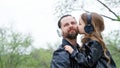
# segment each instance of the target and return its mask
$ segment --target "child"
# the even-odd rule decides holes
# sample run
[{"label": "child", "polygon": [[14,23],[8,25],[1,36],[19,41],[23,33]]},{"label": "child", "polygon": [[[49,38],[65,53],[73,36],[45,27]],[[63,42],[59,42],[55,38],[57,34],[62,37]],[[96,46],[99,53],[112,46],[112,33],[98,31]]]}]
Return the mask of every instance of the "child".
[{"label": "child", "polygon": [[104,29],[104,22],[102,17],[98,14],[93,12],[94,13],[83,13],[80,18],[78,27],[79,33],[79,34],[83,34],[83,37],[81,43],[82,41],[82,48],[78,51],[74,51],[71,46],[65,45],[64,49],[65,47],[65,50],[69,52],[71,56],[70,57],[74,58],[81,66],[81,68],[116,68],[116,66],[114,60],[113,61],[112,57],[109,52],[103,40],[101,33]]}]

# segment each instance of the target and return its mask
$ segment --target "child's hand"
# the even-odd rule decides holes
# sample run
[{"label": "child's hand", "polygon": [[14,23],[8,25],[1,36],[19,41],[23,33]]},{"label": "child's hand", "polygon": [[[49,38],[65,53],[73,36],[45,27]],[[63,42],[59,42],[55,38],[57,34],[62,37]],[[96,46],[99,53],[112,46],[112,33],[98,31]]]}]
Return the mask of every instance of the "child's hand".
[{"label": "child's hand", "polygon": [[64,46],[64,47],[66,51],[68,51],[71,55],[73,51],[73,48],[71,46],[67,45]]}]

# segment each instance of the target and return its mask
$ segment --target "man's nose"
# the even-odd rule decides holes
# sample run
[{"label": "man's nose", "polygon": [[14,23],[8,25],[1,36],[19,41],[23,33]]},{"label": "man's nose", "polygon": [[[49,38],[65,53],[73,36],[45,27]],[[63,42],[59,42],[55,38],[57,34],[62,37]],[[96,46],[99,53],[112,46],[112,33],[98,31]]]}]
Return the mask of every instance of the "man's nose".
[{"label": "man's nose", "polygon": [[73,28],[73,25],[71,24],[70,23],[69,28]]}]

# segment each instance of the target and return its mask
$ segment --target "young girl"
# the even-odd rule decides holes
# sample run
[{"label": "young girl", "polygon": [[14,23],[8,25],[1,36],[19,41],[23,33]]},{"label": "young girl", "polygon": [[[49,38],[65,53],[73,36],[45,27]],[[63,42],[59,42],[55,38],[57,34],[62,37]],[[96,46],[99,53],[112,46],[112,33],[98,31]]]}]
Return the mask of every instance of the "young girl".
[{"label": "young girl", "polygon": [[101,33],[104,29],[104,23],[103,19],[99,14],[95,13],[83,13],[80,18],[78,27],[79,33],[79,34],[83,34],[83,37],[81,43],[82,41],[82,49],[81,47],[79,51],[75,51],[72,49],[73,48],[67,45],[64,46],[66,47],[64,47],[66,51],[68,51],[70,53],[70,57],[75,59],[81,66],[81,68],[116,68],[115,62],[113,61],[112,57],[109,52],[103,40]]}]

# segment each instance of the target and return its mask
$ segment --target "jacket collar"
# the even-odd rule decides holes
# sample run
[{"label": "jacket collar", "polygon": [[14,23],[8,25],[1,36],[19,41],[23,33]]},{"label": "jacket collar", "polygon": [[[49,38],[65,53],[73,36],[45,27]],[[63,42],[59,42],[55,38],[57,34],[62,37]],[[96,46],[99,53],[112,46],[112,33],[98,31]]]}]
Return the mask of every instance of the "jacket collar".
[{"label": "jacket collar", "polygon": [[[65,39],[63,37],[62,42],[62,47],[65,47],[63,46],[68,45],[72,47],[72,48],[76,48],[76,47],[71,44]],[[79,47],[79,44],[77,44],[77,48]]]}]

